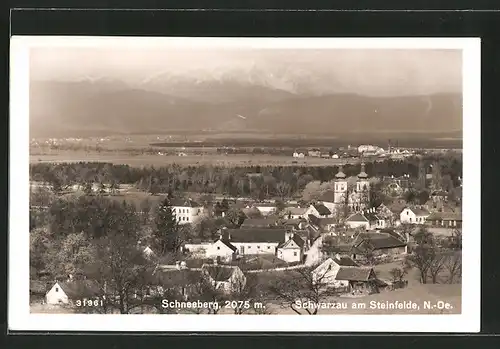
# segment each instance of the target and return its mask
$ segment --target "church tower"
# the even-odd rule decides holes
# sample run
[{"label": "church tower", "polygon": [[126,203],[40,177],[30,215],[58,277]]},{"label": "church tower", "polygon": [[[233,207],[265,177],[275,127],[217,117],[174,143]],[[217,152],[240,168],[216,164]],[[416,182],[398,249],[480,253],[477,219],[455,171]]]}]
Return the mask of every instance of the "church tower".
[{"label": "church tower", "polygon": [[334,203],[340,205],[345,204],[347,201],[347,195],[348,188],[347,181],[345,173],[343,171],[343,166],[341,165],[340,164],[338,173],[335,176],[334,199]]},{"label": "church tower", "polygon": [[369,205],[370,199],[370,186],[369,177],[365,170],[365,164],[361,162],[361,169],[357,179],[356,188],[356,192],[358,197],[359,209],[364,209]]}]

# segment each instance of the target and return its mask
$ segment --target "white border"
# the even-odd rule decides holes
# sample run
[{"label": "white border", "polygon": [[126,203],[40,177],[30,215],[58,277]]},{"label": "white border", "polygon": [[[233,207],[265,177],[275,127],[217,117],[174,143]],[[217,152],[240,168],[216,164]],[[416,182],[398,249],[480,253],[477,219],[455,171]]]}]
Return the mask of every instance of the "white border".
[{"label": "white border", "polygon": [[[9,330],[70,331],[229,331],[359,332],[479,332],[480,324],[480,167],[480,38],[300,38],[163,38],[87,37],[30,37],[13,36],[11,42],[10,165],[10,182],[9,199],[9,257],[8,316]],[[250,315],[244,316],[217,315],[173,315],[169,316],[147,315],[93,315],[29,314],[29,231],[27,215],[29,210],[29,106],[29,48],[34,47],[131,47],[133,44],[134,49],[163,46],[202,48],[206,47],[237,48],[288,48],[403,49],[463,49],[463,184],[464,219],[463,256],[462,315],[336,315],[300,316],[290,315]]]}]

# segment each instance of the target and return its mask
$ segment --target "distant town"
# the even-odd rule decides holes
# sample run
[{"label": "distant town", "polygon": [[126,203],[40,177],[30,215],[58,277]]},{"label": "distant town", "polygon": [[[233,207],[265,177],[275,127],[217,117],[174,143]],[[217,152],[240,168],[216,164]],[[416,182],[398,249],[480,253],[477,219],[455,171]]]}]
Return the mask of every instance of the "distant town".
[{"label": "distant town", "polygon": [[[159,313],[312,314],[351,309],[350,304],[359,300],[389,302],[399,299],[412,299],[423,293],[437,299],[445,295],[455,303],[450,312],[459,312],[461,279],[462,175],[461,149],[419,149],[361,144],[330,149],[320,148],[272,149],[262,156],[288,157],[287,163],[217,165],[174,162],[152,167],[102,162],[33,161],[30,166],[31,186],[30,218],[31,240],[31,307],[33,312]],[[76,139],[32,141],[31,148],[59,150],[82,141]],[[171,147],[153,154],[158,157],[167,154],[177,157],[189,157],[196,153],[193,147]],[[327,302],[340,305],[326,310],[297,306],[297,298],[316,304]],[[220,147],[215,150],[219,157],[240,151],[244,148]],[[303,167],[300,161],[323,159],[332,162]],[[419,313],[432,313],[438,310],[418,308],[411,310]],[[192,308],[185,305],[190,302],[208,305]],[[377,311],[394,311],[394,308],[375,307]]]}]

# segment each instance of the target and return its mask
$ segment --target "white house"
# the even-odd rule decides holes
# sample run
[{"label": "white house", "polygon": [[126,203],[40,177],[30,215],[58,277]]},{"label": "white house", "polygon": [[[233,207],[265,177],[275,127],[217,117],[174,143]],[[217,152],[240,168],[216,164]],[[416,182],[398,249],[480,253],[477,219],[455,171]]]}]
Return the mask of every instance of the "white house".
[{"label": "white house", "polygon": [[294,234],[294,235],[284,242],[278,246],[277,251],[277,255],[276,253],[277,258],[281,259],[289,263],[296,262],[302,262],[304,255],[304,249],[305,241],[298,235]]},{"label": "white house", "polygon": [[408,224],[425,224],[427,217],[429,217],[430,213],[430,212],[424,209],[420,208],[412,208],[406,207],[401,211],[400,216],[400,222],[403,224],[407,223]]},{"label": "white house", "polygon": [[349,286],[349,281],[345,280],[337,280],[336,276],[342,266],[357,266],[359,265],[350,258],[351,257],[345,256],[341,256],[338,254],[333,258],[329,258],[322,263],[315,269],[312,272],[313,282],[323,285],[327,288],[344,288]]},{"label": "white house", "polygon": [[222,229],[220,233],[221,233],[222,240],[229,242],[238,249],[238,255],[244,255],[269,254],[276,255],[277,248],[281,243],[285,242],[290,234],[286,229],[276,228],[241,228],[239,229]]},{"label": "white house", "polygon": [[296,219],[307,218],[306,211],[307,213],[308,208],[306,207],[300,208],[302,207],[290,207],[285,209],[285,218],[290,219]]},{"label": "white house", "polygon": [[206,256],[209,258],[218,258],[224,261],[228,262],[236,259],[238,252],[237,248],[229,242],[220,239],[210,245],[206,251]]},{"label": "white house", "polygon": [[214,265],[210,265],[204,264],[201,269],[203,274],[213,286],[214,288],[222,291],[227,294],[242,291],[246,284],[246,277],[238,266]]},{"label": "white house", "polygon": [[275,212],[276,210],[276,205],[272,203],[257,203],[250,206],[250,205],[246,207],[247,209],[254,208],[258,210],[263,216],[267,216]]},{"label": "white house", "polygon": [[95,299],[100,295],[98,284],[89,280],[73,280],[75,281],[61,282],[56,282],[52,287],[46,294],[46,304],[71,304],[74,300]]},{"label": "white house", "polygon": [[318,204],[310,205],[309,207],[306,211],[306,217],[309,217],[309,215],[312,215],[318,218],[329,218],[333,217],[332,210],[331,212],[325,205],[321,203],[316,203]]},{"label": "white house", "polygon": [[172,208],[172,211],[175,215],[177,219],[179,224],[185,224],[194,223],[203,217],[204,210],[202,205],[199,204],[192,200],[188,199],[173,199],[169,202]]}]

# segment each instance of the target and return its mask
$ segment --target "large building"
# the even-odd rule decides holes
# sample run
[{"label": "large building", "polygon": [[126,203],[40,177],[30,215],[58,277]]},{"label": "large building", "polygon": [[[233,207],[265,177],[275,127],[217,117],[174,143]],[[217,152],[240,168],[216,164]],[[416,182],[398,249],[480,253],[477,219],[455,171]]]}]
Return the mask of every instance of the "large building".
[{"label": "large building", "polygon": [[203,213],[204,211],[203,206],[189,199],[172,199],[170,203],[172,207],[172,211],[175,215],[177,219],[179,224],[183,224],[194,223],[203,217]]},{"label": "large building", "polygon": [[347,177],[343,171],[342,165],[340,166],[339,171],[335,176],[334,189],[323,194],[319,199],[331,212],[337,212],[347,205],[349,210],[357,212],[368,208],[370,200],[370,186],[369,177],[365,170],[365,164],[361,163],[361,170],[357,177],[355,187],[349,187]]}]

